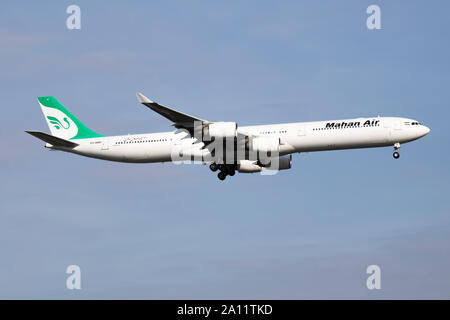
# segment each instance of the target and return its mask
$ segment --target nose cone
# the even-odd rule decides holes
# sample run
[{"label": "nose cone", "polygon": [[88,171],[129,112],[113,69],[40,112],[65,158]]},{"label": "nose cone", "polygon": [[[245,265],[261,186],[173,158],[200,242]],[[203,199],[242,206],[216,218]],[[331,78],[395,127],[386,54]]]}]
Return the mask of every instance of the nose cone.
[{"label": "nose cone", "polygon": [[430,128],[426,127],[428,126],[423,126],[423,124],[421,129],[420,136],[421,137],[422,137],[426,135],[430,132]]}]

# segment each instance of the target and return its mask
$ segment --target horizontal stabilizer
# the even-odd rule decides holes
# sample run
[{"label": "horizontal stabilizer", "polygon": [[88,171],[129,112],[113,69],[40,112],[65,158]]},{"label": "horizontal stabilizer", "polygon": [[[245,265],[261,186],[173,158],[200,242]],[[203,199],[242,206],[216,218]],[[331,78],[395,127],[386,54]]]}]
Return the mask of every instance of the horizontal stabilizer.
[{"label": "horizontal stabilizer", "polygon": [[74,147],[78,146],[78,144],[49,134],[43,132],[35,131],[24,131],[35,137],[54,146],[58,146],[70,148],[74,148]]}]

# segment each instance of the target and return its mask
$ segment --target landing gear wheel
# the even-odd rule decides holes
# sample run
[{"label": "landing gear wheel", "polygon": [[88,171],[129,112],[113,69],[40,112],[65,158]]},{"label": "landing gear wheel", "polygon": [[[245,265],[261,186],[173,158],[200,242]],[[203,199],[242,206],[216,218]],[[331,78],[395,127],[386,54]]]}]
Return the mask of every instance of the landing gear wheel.
[{"label": "landing gear wheel", "polygon": [[400,155],[396,150],[393,154],[394,159],[398,159],[400,156]]},{"label": "landing gear wheel", "polygon": [[231,169],[228,171],[228,175],[233,176],[235,175],[235,169]]},{"label": "landing gear wheel", "polygon": [[224,180],[225,180],[227,174],[224,172],[222,171],[218,173],[218,178],[223,181]]},{"label": "landing gear wheel", "polygon": [[211,171],[216,172],[218,169],[218,165],[215,163],[211,163],[209,167]]}]

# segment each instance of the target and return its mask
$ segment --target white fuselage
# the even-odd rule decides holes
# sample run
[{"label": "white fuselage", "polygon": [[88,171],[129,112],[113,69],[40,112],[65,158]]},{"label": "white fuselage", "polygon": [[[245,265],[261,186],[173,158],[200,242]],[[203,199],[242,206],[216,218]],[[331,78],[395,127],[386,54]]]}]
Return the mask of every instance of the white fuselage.
[{"label": "white fuselage", "polygon": [[[412,119],[391,117],[375,117],[325,121],[289,123],[239,127],[240,133],[256,136],[274,136],[280,138],[280,155],[302,152],[392,146],[397,143],[404,143],[412,141],[424,136],[429,132],[428,128]],[[172,161],[174,150],[195,148],[199,143],[195,138],[186,138],[186,133],[174,132],[167,132],[104,137],[97,138],[72,140],[80,145],[72,149],[61,147],[51,147],[56,149],[75,153],[81,155],[100,159],[123,162],[144,163]]]}]

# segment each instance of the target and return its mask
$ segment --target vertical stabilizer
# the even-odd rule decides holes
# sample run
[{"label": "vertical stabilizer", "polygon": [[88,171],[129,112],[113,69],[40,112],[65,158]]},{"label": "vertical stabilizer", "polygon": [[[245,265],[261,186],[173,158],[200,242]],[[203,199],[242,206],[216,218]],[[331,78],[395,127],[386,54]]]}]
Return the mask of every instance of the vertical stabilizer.
[{"label": "vertical stabilizer", "polygon": [[47,96],[45,97],[39,97],[38,100],[51,132],[55,136],[64,139],[80,139],[100,137],[103,136],[93,131],[87,127],[64,107],[54,96]]}]

